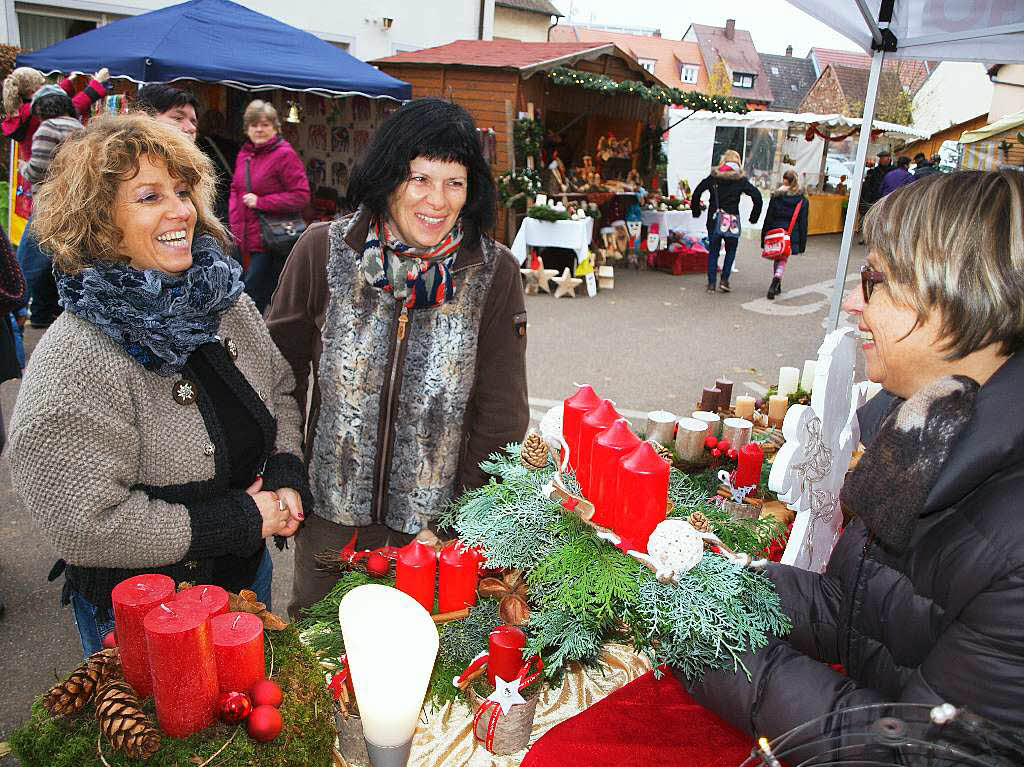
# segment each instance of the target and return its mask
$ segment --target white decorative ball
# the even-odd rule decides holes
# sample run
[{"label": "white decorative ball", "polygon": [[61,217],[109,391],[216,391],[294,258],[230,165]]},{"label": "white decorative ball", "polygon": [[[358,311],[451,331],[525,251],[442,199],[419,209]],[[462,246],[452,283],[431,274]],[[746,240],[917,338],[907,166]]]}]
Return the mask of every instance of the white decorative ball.
[{"label": "white decorative ball", "polygon": [[704,542],[699,533],[688,521],[677,518],[671,518],[660,522],[651,535],[648,542],[648,553],[658,565],[679,575],[688,572],[700,562],[704,551]]}]

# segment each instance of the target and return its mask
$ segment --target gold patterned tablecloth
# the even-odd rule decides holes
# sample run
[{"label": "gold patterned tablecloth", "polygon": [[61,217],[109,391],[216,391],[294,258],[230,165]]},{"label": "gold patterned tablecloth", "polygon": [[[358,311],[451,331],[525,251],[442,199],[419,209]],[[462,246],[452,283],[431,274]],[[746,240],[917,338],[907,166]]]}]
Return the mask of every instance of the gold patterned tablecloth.
[{"label": "gold patterned tablecloth", "polygon": [[[564,675],[562,685],[557,689],[546,688],[540,695],[530,742],[531,745],[552,727],[576,715],[621,687],[648,672],[652,667],[647,659],[637,655],[630,645],[608,644],[601,656],[603,667],[598,669],[573,668]],[[488,752],[480,742],[474,740],[472,728],[474,712],[467,703],[455,702],[429,713],[425,709],[415,735],[408,767],[452,767],[456,765],[471,767],[514,767],[520,764],[529,748],[507,756],[496,756]],[[362,746],[358,719],[340,723],[341,752],[349,766],[363,767],[367,765],[365,750]]]}]

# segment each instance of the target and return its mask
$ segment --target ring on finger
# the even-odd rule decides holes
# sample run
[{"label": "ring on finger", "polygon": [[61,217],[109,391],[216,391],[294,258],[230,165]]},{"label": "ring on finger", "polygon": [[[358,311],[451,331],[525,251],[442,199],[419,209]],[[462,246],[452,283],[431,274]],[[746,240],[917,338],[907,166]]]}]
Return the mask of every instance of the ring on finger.
[{"label": "ring on finger", "polygon": [[284,511],[286,507],[284,499],[280,498],[278,500],[278,506],[280,511]]}]

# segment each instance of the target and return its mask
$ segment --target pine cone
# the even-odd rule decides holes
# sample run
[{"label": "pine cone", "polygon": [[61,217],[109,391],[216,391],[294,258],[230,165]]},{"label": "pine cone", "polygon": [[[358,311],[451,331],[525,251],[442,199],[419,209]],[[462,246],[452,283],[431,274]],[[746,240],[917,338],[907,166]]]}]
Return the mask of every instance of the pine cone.
[{"label": "pine cone", "polygon": [[648,440],[658,455],[663,459],[671,464],[673,460],[672,450],[664,445],[653,440]]},{"label": "pine cone", "polygon": [[711,525],[709,520],[706,515],[698,511],[695,511],[689,516],[688,521],[698,532],[705,533],[711,533]]},{"label": "pine cone", "polygon": [[142,711],[138,698],[130,686],[122,680],[112,680],[105,683],[98,691],[96,702],[96,714],[100,729],[115,749],[132,758],[146,759],[160,748],[160,735],[146,714]]},{"label": "pine cone", "polygon": [[122,673],[119,652],[115,647],[94,653],[79,666],[63,681],[55,685],[44,697],[43,704],[51,716],[64,716],[76,713],[91,699],[99,687],[109,680],[119,678]]},{"label": "pine cone", "polygon": [[524,466],[531,469],[542,469],[546,467],[548,463],[549,448],[544,439],[537,432],[530,432],[526,437],[521,447],[520,458]]}]

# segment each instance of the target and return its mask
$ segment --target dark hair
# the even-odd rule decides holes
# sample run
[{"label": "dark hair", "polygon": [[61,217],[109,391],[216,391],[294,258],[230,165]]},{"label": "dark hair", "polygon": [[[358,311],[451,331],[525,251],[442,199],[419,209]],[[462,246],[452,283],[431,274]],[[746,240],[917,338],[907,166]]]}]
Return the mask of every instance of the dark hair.
[{"label": "dark hair", "polygon": [[909,166],[911,161],[909,157],[904,156],[900,156],[895,163],[898,168],[906,168]]},{"label": "dark hair", "polygon": [[924,153],[919,152],[915,155],[913,159],[914,163],[918,164],[925,161],[927,159]]},{"label": "dark hair", "polygon": [[375,216],[382,217],[387,213],[389,198],[396,189],[408,179],[411,162],[419,157],[462,164],[466,168],[468,179],[467,200],[462,212],[466,245],[475,248],[481,235],[492,227],[495,219],[496,191],[489,164],[484,157],[474,121],[463,107],[438,99],[419,99],[407,103],[389,116],[378,129],[365,153],[351,173],[347,194],[347,206],[354,210],[361,204]]},{"label": "dark hair", "polygon": [[70,97],[64,92],[42,96],[34,100],[31,111],[41,121],[63,116],[77,117],[77,113]]},{"label": "dark hair", "polygon": [[160,83],[152,83],[143,87],[136,96],[136,103],[137,107],[155,115],[162,114],[174,108],[190,105],[198,112],[199,104],[196,98],[191,92]]}]

